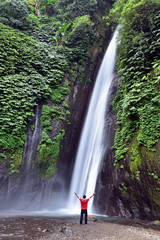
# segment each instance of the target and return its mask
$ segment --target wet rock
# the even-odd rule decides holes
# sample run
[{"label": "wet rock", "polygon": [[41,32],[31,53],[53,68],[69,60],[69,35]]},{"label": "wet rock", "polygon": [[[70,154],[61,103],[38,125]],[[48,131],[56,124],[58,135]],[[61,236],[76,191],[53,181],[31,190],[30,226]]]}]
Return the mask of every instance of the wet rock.
[{"label": "wet rock", "polygon": [[[95,208],[97,209],[97,212],[108,215],[109,209],[113,206],[111,201],[110,200],[114,186],[117,183],[114,179],[114,163],[115,159],[114,154],[115,156],[114,149],[113,151],[112,147],[114,144],[114,140],[116,125],[116,116],[114,111],[113,111],[111,103],[115,96],[119,85],[120,85],[120,81],[119,77],[115,73],[115,77],[112,82],[110,87],[108,99],[108,103],[109,103],[106,107],[106,115],[105,119],[106,122],[104,132],[104,138],[105,144],[104,157],[97,180],[96,190],[96,195],[94,201]],[[115,205],[114,207],[114,211],[113,215],[116,215],[117,215],[117,211],[116,214],[115,213]]]}]

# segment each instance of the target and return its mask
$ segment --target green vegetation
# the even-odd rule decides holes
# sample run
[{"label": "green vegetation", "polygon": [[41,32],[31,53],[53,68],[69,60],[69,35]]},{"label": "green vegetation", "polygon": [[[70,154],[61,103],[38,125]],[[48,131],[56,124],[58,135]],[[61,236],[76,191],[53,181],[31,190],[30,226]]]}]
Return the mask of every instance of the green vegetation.
[{"label": "green vegetation", "polygon": [[[137,211],[143,218],[143,210],[150,216],[149,211],[157,213],[160,205],[159,201],[160,181],[160,164],[159,157],[160,153],[159,149],[160,137],[160,52],[159,54],[160,43],[159,39],[160,33],[160,0],[116,0],[109,14],[106,18],[108,25],[111,21],[114,26],[119,24],[119,35],[117,53],[117,69],[121,80],[121,84],[115,97],[112,104],[117,117],[117,128],[113,147],[115,150],[115,164],[116,168],[119,173],[119,187],[124,204],[128,202],[131,204],[133,211]],[[145,198],[149,199],[146,202]],[[142,207],[143,209],[141,214]]]},{"label": "green vegetation", "polygon": [[39,174],[44,177],[48,178],[53,177],[56,172],[56,161],[59,154],[61,140],[62,140],[65,133],[65,130],[62,129],[54,138],[53,141],[51,140],[46,131],[47,130],[43,130],[40,144],[38,148],[39,154],[38,160]]},{"label": "green vegetation", "polygon": [[[85,70],[86,62],[89,58],[89,53],[94,43],[98,39],[96,27],[99,21],[96,11],[99,7],[105,6],[104,2],[100,0],[81,1],[73,0],[69,1],[59,0],[0,0],[0,100],[0,161],[5,164],[7,162],[10,167],[10,174],[17,173],[22,161],[23,149],[26,136],[26,132],[29,121],[31,121],[34,114],[33,109],[39,102],[43,100],[45,104],[42,109],[41,122],[43,129],[41,142],[38,147],[39,155],[38,160],[39,174],[45,177],[50,177],[54,175],[56,168],[56,159],[59,153],[60,143],[63,138],[65,125],[70,124],[69,120],[70,112],[67,102],[69,91],[69,85],[75,84],[77,77],[82,84],[87,81],[84,74]],[[57,120],[59,128],[57,128],[54,137],[51,135],[52,125]],[[34,124],[31,124],[31,131],[34,131]],[[49,106],[52,101],[52,108]]]},{"label": "green vegetation", "polygon": [[60,129],[58,133],[57,131],[55,137],[51,137],[52,123],[53,121],[57,121],[58,120],[59,122],[63,121],[68,123],[67,116],[68,118],[68,113],[69,111],[65,109],[67,105],[57,106],[53,109],[49,106],[47,105],[43,105],[42,109],[41,120],[41,126],[43,126],[41,141],[38,147],[39,154],[38,159],[38,170],[40,175],[47,178],[53,177],[56,171],[56,161],[59,154],[61,141],[62,141],[65,133],[65,129]]},{"label": "green vegetation", "polygon": [[[92,46],[95,39],[96,38],[92,28],[94,24],[90,19],[91,18],[87,15],[83,15],[85,16],[78,17],[73,21],[72,30],[70,33],[70,36],[68,40],[68,44],[70,47],[74,47],[79,46],[80,49],[84,48],[85,52],[86,51]],[[84,47],[85,45],[85,49]]]},{"label": "green vegetation", "polygon": [[51,126],[51,114],[53,110],[52,111],[52,107],[51,109],[48,105],[43,105],[42,109],[41,118],[41,126],[45,127],[46,130],[50,130],[52,129]]},{"label": "green vegetation", "polygon": [[66,86],[59,86],[59,87],[53,90],[53,96],[51,98],[54,104],[55,103],[62,103],[65,99],[66,95],[68,95],[69,91],[68,87]]},{"label": "green vegetation", "polygon": [[[159,40],[160,28],[160,6],[158,0],[140,0],[142,1],[134,0],[117,0],[114,5],[107,19],[112,21],[114,20],[121,25],[120,30],[120,36],[121,42],[119,43],[117,52],[118,58],[117,68],[121,77],[121,81],[122,83],[118,91],[117,95],[113,101],[113,107],[117,114],[118,122],[117,121],[118,126],[115,137],[116,161],[124,160],[132,140],[136,136],[136,145],[132,146],[132,161],[131,170],[137,169],[139,162],[138,157],[139,159],[138,145],[146,146],[150,151],[154,151],[154,147],[160,138],[160,110],[159,112],[160,104],[160,91],[159,78],[160,70],[159,63],[160,63],[158,50],[160,46]],[[133,157],[135,161],[133,165]]]},{"label": "green vegetation", "polygon": [[[0,141],[3,153],[11,162],[18,161],[20,166],[21,162],[16,153],[18,149],[22,149],[25,141],[25,133],[28,122],[33,115],[33,108],[37,103],[39,99],[46,99],[52,94],[52,89],[56,89],[62,82],[67,66],[67,62],[64,56],[60,54],[54,49],[47,48],[45,44],[38,43],[34,40],[23,33],[13,29],[0,23],[0,46],[1,44],[0,53],[0,60],[1,64],[0,75],[0,96],[1,100],[0,107],[0,113],[1,117],[0,122]],[[4,161],[4,157],[2,157],[0,161]],[[14,165],[18,167],[18,164]]]}]

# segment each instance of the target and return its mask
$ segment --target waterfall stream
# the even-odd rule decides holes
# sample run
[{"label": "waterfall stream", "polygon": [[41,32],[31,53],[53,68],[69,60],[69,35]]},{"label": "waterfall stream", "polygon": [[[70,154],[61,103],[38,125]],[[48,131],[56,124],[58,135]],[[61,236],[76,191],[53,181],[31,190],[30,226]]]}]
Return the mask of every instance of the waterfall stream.
[{"label": "waterfall stream", "polygon": [[[103,159],[104,145],[103,139],[104,137],[103,133],[105,122],[105,117],[107,101],[108,94],[109,90],[113,77],[114,70],[116,57],[116,44],[117,30],[116,30],[106,52],[98,74],[92,95],[89,106],[88,111],[82,133],[79,146],[74,168],[70,189],[68,201],[68,207],[74,211],[78,211],[79,207],[79,203],[74,195],[75,191],[81,198],[85,194],[88,198],[94,193],[98,174],[102,159]],[[89,211],[92,211],[93,199],[89,204]]]},{"label": "waterfall stream", "polygon": [[26,164],[25,171],[27,172],[29,169],[31,165],[31,162],[33,154],[35,150],[35,143],[38,143],[38,139],[40,134],[40,130],[38,122],[40,109],[39,110],[39,106],[38,104],[35,110],[35,122],[33,134],[32,132],[29,128],[29,133],[27,137],[28,138],[25,142],[24,150],[24,154],[23,161],[25,157],[27,159]]}]

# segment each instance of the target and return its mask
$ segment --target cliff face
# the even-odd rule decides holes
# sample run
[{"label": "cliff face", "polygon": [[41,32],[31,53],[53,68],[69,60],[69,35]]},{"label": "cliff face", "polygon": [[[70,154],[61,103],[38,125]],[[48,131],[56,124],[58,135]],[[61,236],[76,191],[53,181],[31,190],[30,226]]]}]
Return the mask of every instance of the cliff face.
[{"label": "cliff face", "polygon": [[[107,211],[109,215],[117,215],[125,217],[130,217],[153,220],[154,219],[160,219],[159,194],[159,178],[158,180],[159,166],[158,157],[160,153],[159,150],[159,141],[155,147],[155,152],[150,152],[147,148],[143,147],[137,145],[139,153],[141,157],[141,162],[138,167],[139,173],[139,178],[132,172],[131,165],[131,157],[128,157],[126,161],[123,169],[119,168],[114,169],[113,174],[113,181],[112,192],[111,197],[109,203],[109,208]],[[135,141],[135,139],[132,140]]]},{"label": "cliff face", "polygon": [[[4,63],[0,76],[2,83],[0,86],[0,96],[3,100],[0,105],[0,110],[3,116],[0,132],[0,165],[1,171],[0,202],[2,208],[9,208],[18,204],[23,208],[33,208],[34,205],[30,206],[30,199],[35,198],[37,202],[44,202],[48,199],[53,199],[57,191],[67,191],[69,187],[75,157],[78,146],[79,139],[93,85],[103,56],[104,50],[110,39],[111,34],[110,30],[106,31],[105,21],[101,19],[103,14],[111,8],[110,0],[105,2],[98,1],[96,2],[88,1],[83,4],[90,7],[81,9],[82,2],[76,3],[78,14],[75,13],[71,2],[67,3],[64,12],[58,11],[62,7],[59,1],[54,7],[54,11],[50,12],[51,16],[55,15],[55,19],[45,16],[39,18],[29,13],[27,5],[24,4],[22,9],[16,9],[16,11],[26,10],[25,16],[15,14],[11,22],[9,13],[14,12],[15,8],[14,4],[4,5],[0,6],[2,19],[1,26],[1,50]],[[64,24],[64,16],[67,19],[68,26]],[[93,8],[99,12],[93,14]],[[9,8],[8,14],[4,9]],[[67,30],[71,24],[70,21],[74,24]],[[41,206],[37,203],[37,208]],[[71,19],[67,17],[72,15]],[[6,55],[9,56],[6,60]]]},{"label": "cliff face", "polygon": [[[105,49],[101,48],[94,48],[90,54],[90,58],[93,61],[89,61],[86,67],[85,74],[85,79],[89,74],[89,78],[92,79],[92,82],[85,83],[81,83],[77,77],[77,79],[74,85],[71,85],[70,88],[69,103],[71,116],[70,114],[70,125],[66,127],[66,136],[62,143],[60,154],[58,158],[58,170],[57,174],[59,179],[65,179],[66,190],[70,187],[70,182],[77,152],[78,146],[80,139],[81,133],[85,119],[86,113],[87,115],[88,106],[92,92],[92,91],[96,78],[104,53]],[[109,39],[110,32],[109,30],[108,35]],[[107,40],[104,44],[105,45],[107,44]],[[92,68],[92,71],[89,69]]]},{"label": "cliff face", "polygon": [[[138,166],[133,162],[132,157],[131,151],[126,154],[126,158],[123,168],[119,165],[115,166],[115,152],[113,148],[116,128],[117,128],[116,124],[117,120],[116,115],[112,108],[111,103],[115,96],[118,88],[121,84],[120,79],[117,75],[112,83],[110,90],[110,104],[107,108],[106,115],[106,126],[105,130],[106,134],[105,145],[106,147],[104,159],[101,167],[97,182],[96,191],[95,205],[96,211],[111,216],[118,216],[122,217],[131,218],[150,219],[151,220],[156,219],[160,219],[159,192],[159,169],[160,143],[158,142],[155,146],[155,151],[149,151],[146,147],[138,145],[136,138],[136,134],[132,140],[130,145],[130,149],[134,148],[136,156],[139,157]],[[138,170],[138,176],[136,175]]]},{"label": "cliff face", "polygon": [[[69,120],[71,125],[69,125],[52,120],[52,130],[49,130],[50,137],[53,138],[60,128],[65,128],[65,138],[61,141],[60,152],[57,162],[57,171],[55,177],[51,179],[46,179],[39,175],[37,171],[38,163],[38,153],[37,148],[40,143],[43,130],[41,123],[42,109],[46,102],[40,102],[35,109],[35,116],[28,126],[26,142],[24,146],[23,160],[20,173],[12,176],[8,176],[8,165],[1,165],[0,172],[1,180],[0,197],[1,209],[16,207],[24,207],[24,198],[26,201],[25,207],[28,209],[34,209],[48,206],[51,199],[53,200],[56,195],[63,191],[64,193],[68,191],[81,132],[93,86],[100,64],[104,51],[102,48],[96,48],[90,53],[93,58],[92,65],[93,70],[90,73],[90,60],[86,66],[85,74],[94,81],[91,83],[85,83],[80,81],[78,75],[74,83],[70,80],[69,93],[67,98],[67,102],[69,106],[70,115]],[[159,219],[159,182],[157,174],[159,167],[158,158],[160,154],[159,142],[155,146],[156,151],[149,151],[144,147],[137,144],[136,137],[132,139],[130,146],[130,150],[126,156],[126,160],[123,168],[120,166],[114,166],[115,158],[115,153],[113,149],[117,118],[115,113],[112,108],[111,102],[114,98],[121,83],[119,78],[116,74],[110,89],[110,103],[106,109],[106,127],[104,131],[106,132],[105,144],[106,148],[105,153],[104,160],[101,167],[97,181],[95,202],[95,206],[98,212],[112,216],[133,217],[145,219]],[[27,151],[32,151],[31,165],[32,167],[29,174],[25,171],[29,152]],[[136,154],[139,158],[138,164],[133,165],[132,158],[132,149],[136,149]],[[35,128],[31,132],[31,126],[36,124],[37,120],[38,132],[34,135]],[[35,198],[35,204],[30,206],[30,199]],[[54,109],[54,104],[50,101],[47,105]],[[138,171],[140,179],[135,175]],[[35,136],[35,141],[32,140],[33,135]],[[18,200],[20,204],[16,205]],[[41,202],[38,206],[36,203]],[[32,149],[29,148],[32,144]]]},{"label": "cliff face", "polygon": [[110,208],[112,204],[109,204],[110,198],[112,194],[114,183],[113,179],[114,175],[114,169],[115,153],[113,149],[112,148],[114,144],[114,139],[116,127],[116,117],[115,113],[112,108],[111,103],[111,102],[115,96],[119,85],[120,85],[120,80],[116,74],[115,73],[115,77],[112,82],[110,87],[109,94],[109,103],[107,107],[106,105],[106,126],[104,130],[105,131],[105,135],[104,140],[105,150],[104,159],[102,163],[97,181],[96,190],[95,205],[95,207],[99,213],[108,214]]},{"label": "cliff face", "polygon": [[114,144],[115,155],[114,168],[112,178],[112,184],[111,197],[106,208],[107,214],[112,214],[129,217],[152,218],[160,218],[159,198],[160,180],[159,167],[159,153],[160,127],[159,122],[160,116],[159,105],[160,93],[158,76],[160,75],[159,60],[159,43],[158,39],[160,18],[159,17],[159,6],[158,1],[152,1],[145,0],[137,3],[136,0],[133,5],[130,0],[125,1],[122,5],[121,1],[117,0],[113,6],[110,17],[113,21],[117,21],[120,25],[120,39],[117,50],[117,67],[121,81],[121,84],[113,101],[112,105],[117,117]]},{"label": "cliff face", "polygon": [[[67,192],[69,187],[76,154],[83,124],[87,110],[90,97],[95,80],[100,64],[104,52],[103,48],[96,48],[91,51],[91,56],[86,65],[85,74],[86,79],[92,79],[93,82],[81,81],[79,75],[79,71],[75,72],[76,77],[68,79],[70,83],[68,87],[69,91],[63,103],[65,105],[69,106],[68,110],[70,114],[68,118],[69,124],[63,121],[57,120],[47,115],[47,119],[51,128],[46,129],[46,125],[43,124],[46,117],[43,113],[48,114],[48,110],[52,112],[55,108],[55,104],[51,100],[47,101],[40,101],[34,109],[34,116],[28,125],[26,133],[26,138],[23,150],[23,158],[22,163],[19,167],[19,173],[9,175],[9,164],[0,164],[1,177],[0,196],[1,209],[8,209],[14,207],[14,209],[40,209],[49,206],[56,197],[56,194],[58,194]],[[43,161],[46,158],[52,158],[52,155],[47,155],[46,153],[50,148],[52,152],[52,142],[49,140],[43,140],[45,132],[53,142],[56,134],[64,128],[65,134],[63,140],[60,141],[59,145],[58,158],[57,158],[53,169],[51,173],[52,175],[46,178],[46,177],[42,171],[43,167],[43,162],[39,162],[41,147],[44,143],[44,150],[42,154]],[[53,170],[55,169],[54,177],[53,174]],[[31,202],[34,197],[34,203]],[[89,70],[92,66],[92,71]]]}]

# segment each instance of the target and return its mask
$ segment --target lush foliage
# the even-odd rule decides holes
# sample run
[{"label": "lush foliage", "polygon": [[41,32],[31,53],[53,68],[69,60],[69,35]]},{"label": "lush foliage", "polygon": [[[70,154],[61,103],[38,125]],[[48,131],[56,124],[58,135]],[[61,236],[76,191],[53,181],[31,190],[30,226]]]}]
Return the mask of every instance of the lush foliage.
[{"label": "lush foliage", "polygon": [[[56,131],[55,136],[51,136],[52,124],[53,122],[58,120],[59,122],[63,121],[64,122],[68,121],[67,119],[70,114],[67,104],[63,104],[63,105],[58,107],[58,106],[53,109],[51,107],[47,105],[43,105],[41,119],[41,124],[43,127],[41,141],[38,147],[39,154],[38,159],[38,167],[40,175],[49,178],[49,177],[53,177],[56,171],[56,161],[59,154],[61,141],[62,141],[65,133],[65,130],[63,129]],[[63,99],[61,99],[62,103]],[[60,103],[60,101],[57,102]]]},{"label": "lush foliage", "polygon": [[86,14],[92,15],[95,10],[96,10],[97,6],[97,0],[91,0],[87,1],[87,0],[82,1],[74,0],[57,0],[55,3],[55,10],[58,15],[59,18],[67,19],[71,20],[74,19],[79,16],[88,15]]},{"label": "lush foliage", "polygon": [[[12,29],[1,24],[0,45],[1,43],[0,54],[1,67],[0,78],[0,96],[1,100],[0,105],[0,113],[1,117],[0,122],[0,135],[1,151],[3,148],[3,153],[1,156],[1,160],[3,161],[10,158],[10,162],[13,169],[13,161],[17,161],[17,149],[21,149],[22,151],[25,139],[25,133],[28,122],[33,115],[33,106],[37,104],[38,100],[43,98],[47,98],[52,94],[54,97],[54,93],[52,89],[56,89],[62,83],[62,79],[66,71],[67,63],[64,56],[56,52],[56,49],[47,48],[47,46],[43,44],[37,44],[37,42],[20,32]],[[66,95],[66,86],[63,91],[61,89],[61,98]],[[22,161],[18,161],[20,165]]]},{"label": "lush foliage", "polygon": [[[58,0],[29,0],[31,1],[22,0],[4,1],[0,0],[0,21],[15,28],[17,28],[27,32],[31,36],[36,39],[42,41],[51,42],[55,42],[59,45],[69,45],[69,47],[78,47],[83,48],[84,52],[88,51],[88,48],[91,47],[95,39],[95,34],[93,30],[93,26],[97,24],[99,20],[95,12],[100,6],[104,5],[103,1],[92,0],[88,1],[80,1],[74,0],[70,1]],[[92,18],[93,22],[89,19]]]},{"label": "lush foliage", "polygon": [[40,144],[38,148],[39,153],[38,162],[38,166],[40,175],[48,178],[53,177],[57,169],[57,163],[56,161],[59,154],[60,146],[60,144],[62,140],[65,133],[65,130],[62,129],[54,138],[52,142],[51,138],[50,138],[45,130],[43,130]]},{"label": "lush foliage", "polygon": [[[136,136],[137,144],[145,146],[150,150],[154,150],[154,146],[160,139],[160,91],[160,82],[159,51],[160,44],[159,40],[160,30],[160,6],[156,0],[143,0],[139,1],[135,0],[119,0],[115,2],[114,7],[110,13],[110,19],[115,17],[121,25],[120,30],[120,35],[121,41],[118,46],[118,61],[117,68],[118,68],[122,83],[116,97],[113,102],[114,109],[117,113],[118,123],[117,121],[118,126],[115,138],[116,160],[117,161],[124,159],[129,149],[132,139]],[[132,160],[136,159],[138,155],[132,152]]]},{"label": "lush foliage", "polygon": [[[38,148],[39,154],[38,162],[39,172],[42,176],[50,177],[54,175],[56,168],[56,159],[59,153],[60,143],[63,138],[64,132],[63,128],[65,124],[70,125],[69,118],[70,114],[69,107],[66,100],[69,92],[69,84],[75,84],[77,77],[81,83],[84,81],[84,74],[86,61],[89,57],[89,52],[91,48],[96,40],[96,26],[99,20],[95,14],[96,9],[105,5],[104,0],[97,0],[81,1],[73,0],[69,1],[59,0],[0,0],[0,100],[0,146],[0,161],[9,163],[11,173],[17,172],[22,161],[23,149],[26,136],[26,132],[28,124],[34,114],[33,109],[41,100],[45,100],[45,104],[42,109],[41,124],[43,129],[41,142]],[[58,122],[58,127],[55,131],[54,137],[51,133],[52,126],[54,121]],[[31,125],[31,131],[34,131],[34,125]],[[51,101],[53,105],[49,107]]]},{"label": "lush foliage", "polygon": [[[87,48],[90,48],[95,40],[95,35],[92,28],[94,24],[90,19],[91,18],[87,15],[83,15],[85,16],[77,17],[74,21],[72,26],[72,30],[69,36],[68,41],[68,45],[72,47],[79,46],[79,48],[84,49],[85,51],[89,49]],[[85,49],[84,47],[85,45]]]},{"label": "lush foliage", "polygon": [[9,25],[13,27],[21,29],[27,24],[26,19],[29,14],[29,12],[27,6],[27,2],[24,0],[10,0],[6,1],[0,0],[0,21],[4,23],[5,24]]}]

